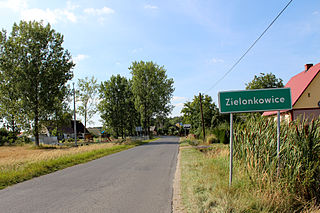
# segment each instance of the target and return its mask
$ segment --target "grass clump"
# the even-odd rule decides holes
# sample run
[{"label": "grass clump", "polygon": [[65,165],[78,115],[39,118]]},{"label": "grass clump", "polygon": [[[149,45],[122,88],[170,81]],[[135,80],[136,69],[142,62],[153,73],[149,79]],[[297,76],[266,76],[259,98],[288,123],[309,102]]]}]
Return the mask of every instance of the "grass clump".
[{"label": "grass clump", "polygon": [[212,144],[220,142],[219,141],[216,135],[209,135],[206,139],[207,144]]}]

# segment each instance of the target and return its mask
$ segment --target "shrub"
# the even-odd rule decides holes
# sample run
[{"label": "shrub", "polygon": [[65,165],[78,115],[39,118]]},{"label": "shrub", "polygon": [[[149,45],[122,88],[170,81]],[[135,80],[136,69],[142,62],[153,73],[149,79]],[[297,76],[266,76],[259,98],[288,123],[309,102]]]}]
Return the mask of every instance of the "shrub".
[{"label": "shrub", "polygon": [[69,138],[68,137],[67,142],[74,142],[76,140],[73,138]]},{"label": "shrub", "polygon": [[198,146],[199,145],[199,141],[197,140],[187,140],[188,143],[193,146]]},{"label": "shrub", "polygon": [[5,144],[11,145],[14,144],[17,139],[17,132],[13,132],[9,131],[4,128],[1,128],[0,131],[0,146],[3,146]]},{"label": "shrub", "polygon": [[206,140],[208,144],[218,143],[219,141],[216,136],[217,135],[210,135],[206,138],[208,139]]},{"label": "shrub", "polygon": [[20,145],[32,143],[32,140],[26,136],[20,136],[22,137],[18,137],[15,143],[16,145]]},{"label": "shrub", "polygon": [[0,146],[5,145],[3,144],[7,142],[8,135],[9,133],[5,128],[1,128],[0,131]]},{"label": "shrub", "polygon": [[215,135],[219,143],[228,144],[230,139],[230,133],[228,123],[223,123],[216,127],[212,130],[212,134]]}]

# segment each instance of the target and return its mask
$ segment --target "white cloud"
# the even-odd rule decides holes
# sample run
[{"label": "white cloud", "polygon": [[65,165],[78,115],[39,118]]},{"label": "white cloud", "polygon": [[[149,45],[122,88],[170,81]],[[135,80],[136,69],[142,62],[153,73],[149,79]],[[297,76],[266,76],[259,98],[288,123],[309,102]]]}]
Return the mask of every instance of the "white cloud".
[{"label": "white cloud", "polygon": [[158,9],[158,7],[154,5],[145,5],[144,8],[147,9]]},{"label": "white cloud", "polygon": [[88,8],[84,9],[84,13],[95,16],[100,16],[109,14],[113,14],[115,11],[113,9],[106,7],[104,7],[100,9]]},{"label": "white cloud", "polygon": [[98,16],[98,21],[102,23],[106,19],[102,16],[115,13],[113,9],[105,7],[99,9],[89,8],[84,9],[81,14],[75,14],[76,11],[80,6],[71,2],[72,1],[67,1],[64,7],[53,9],[49,8],[43,9],[45,8],[30,8],[28,4],[28,0],[0,0],[0,8],[8,9],[13,11],[19,14],[22,20],[31,21],[35,20],[38,21],[44,20],[43,21],[48,23],[55,24],[59,22],[69,22],[76,23],[79,19],[84,18],[89,15],[94,16]]},{"label": "white cloud", "polygon": [[67,9],[70,10],[74,10],[80,7],[79,5],[75,4],[70,1],[68,1],[67,4]]},{"label": "white cloud", "polygon": [[74,56],[73,62],[74,60],[74,64],[75,62],[76,64],[83,60],[87,59],[88,58],[90,57],[87,55],[82,54],[78,54],[75,58]]},{"label": "white cloud", "polygon": [[29,8],[27,0],[8,0],[4,1],[0,0],[0,8],[4,8],[12,10],[15,12],[19,13],[22,20],[31,21],[35,20],[38,21],[44,20],[42,21],[47,22],[54,24],[58,22],[59,21],[69,21],[74,23],[77,22],[77,17],[74,12],[74,8],[75,9],[80,6],[72,4],[69,0],[67,3],[66,8],[49,9],[49,8],[44,9],[36,8]]},{"label": "white cloud", "polygon": [[319,15],[320,13],[319,11],[315,11],[311,14],[315,15]]},{"label": "white cloud", "polygon": [[33,9],[28,9],[21,11],[21,18],[24,20],[30,21],[35,20],[39,21],[44,20],[42,21],[48,22],[52,24],[56,24],[59,21],[63,21],[67,20],[73,22],[73,23],[77,22],[77,18],[75,14],[70,11],[69,11],[66,9],[57,9],[53,10],[49,9],[48,8],[44,10],[37,8],[31,8]]},{"label": "white cloud", "polygon": [[217,58],[213,58],[208,61],[208,62],[212,64],[219,63],[224,63],[224,60],[222,59]]},{"label": "white cloud", "polygon": [[174,102],[177,101],[185,101],[186,99],[186,97],[183,97],[173,96],[171,100]]},{"label": "white cloud", "polygon": [[11,0],[3,1],[1,0],[0,3],[0,8],[4,8],[14,10],[12,11],[18,12],[23,10],[27,8],[28,8],[27,0]]}]

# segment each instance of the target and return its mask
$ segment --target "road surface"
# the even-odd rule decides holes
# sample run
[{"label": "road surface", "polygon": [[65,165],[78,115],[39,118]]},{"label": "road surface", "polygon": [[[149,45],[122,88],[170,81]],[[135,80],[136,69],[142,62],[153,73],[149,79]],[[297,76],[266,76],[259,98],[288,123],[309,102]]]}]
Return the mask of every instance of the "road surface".
[{"label": "road surface", "polygon": [[78,165],[24,182],[7,188],[0,191],[0,212],[7,213],[80,213],[119,213],[167,213],[171,212],[172,190],[173,179],[176,165],[178,149],[178,138],[174,137],[164,137],[154,142],[104,157],[85,164]]}]

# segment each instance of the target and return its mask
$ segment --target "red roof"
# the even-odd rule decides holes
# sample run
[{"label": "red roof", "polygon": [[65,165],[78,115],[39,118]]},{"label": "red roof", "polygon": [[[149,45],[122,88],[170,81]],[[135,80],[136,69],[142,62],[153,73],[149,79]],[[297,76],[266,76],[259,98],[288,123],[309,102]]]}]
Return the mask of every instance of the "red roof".
[{"label": "red roof", "polygon": [[[302,72],[292,77],[289,81],[285,86],[291,88],[292,106],[296,105],[295,104],[308,86],[319,72],[320,70],[320,63],[317,64],[311,67],[306,71],[302,71]],[[271,115],[276,113],[276,111],[267,111],[269,112],[264,112],[263,115],[266,116]],[[282,111],[280,112],[284,112],[286,111]]]}]

